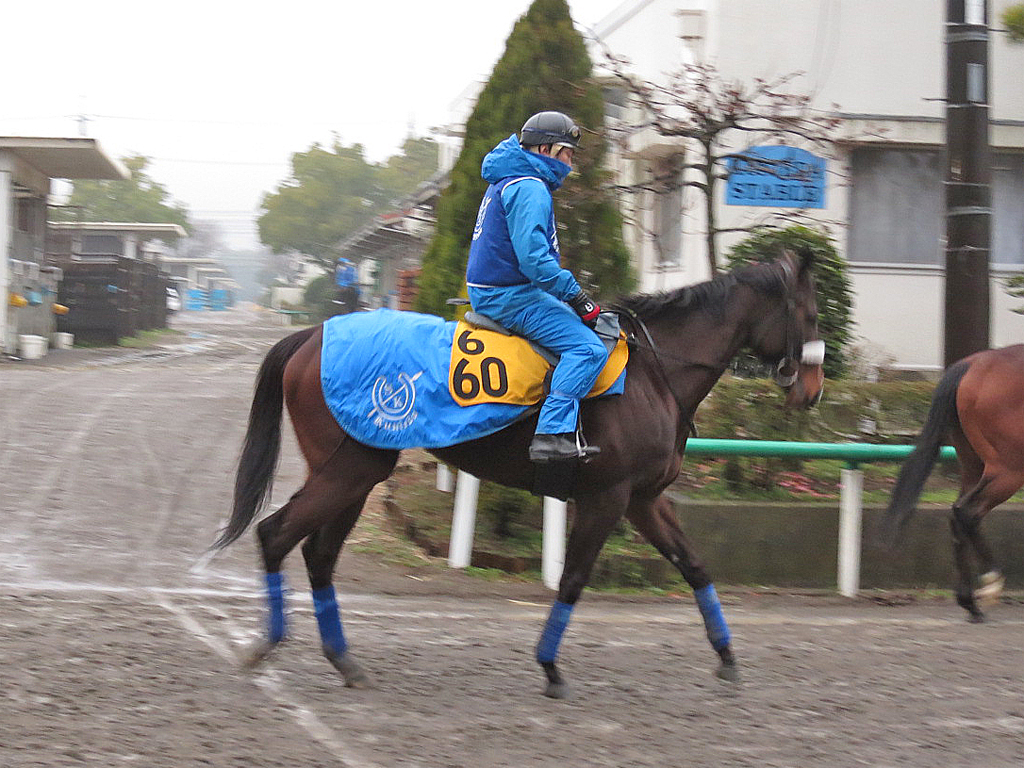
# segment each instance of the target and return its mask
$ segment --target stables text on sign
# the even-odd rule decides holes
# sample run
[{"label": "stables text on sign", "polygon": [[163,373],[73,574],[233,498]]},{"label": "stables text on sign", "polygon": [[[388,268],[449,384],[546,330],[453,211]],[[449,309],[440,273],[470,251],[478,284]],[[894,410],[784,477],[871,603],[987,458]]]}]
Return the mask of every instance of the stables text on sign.
[{"label": "stables text on sign", "polygon": [[750,148],[728,158],[727,167],[729,172],[726,191],[726,204],[733,205],[810,208],[825,208],[825,159],[797,147],[770,145]]}]

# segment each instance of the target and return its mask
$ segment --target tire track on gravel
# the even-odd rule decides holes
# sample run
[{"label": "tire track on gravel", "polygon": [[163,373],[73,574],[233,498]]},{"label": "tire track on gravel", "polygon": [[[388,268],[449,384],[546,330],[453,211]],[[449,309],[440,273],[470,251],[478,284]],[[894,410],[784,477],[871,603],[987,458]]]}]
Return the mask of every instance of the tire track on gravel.
[{"label": "tire track on gravel", "polygon": [[37,523],[36,512],[41,510],[57,489],[59,483],[72,479],[77,475],[80,462],[73,460],[81,454],[89,437],[97,427],[98,422],[111,408],[116,401],[128,395],[141,384],[136,381],[117,391],[109,392],[93,404],[93,409],[81,419],[77,429],[63,441],[60,448],[48,461],[49,465],[43,476],[36,484],[34,489],[21,500],[17,507],[11,509],[5,533],[5,541],[12,545],[12,551],[8,559],[14,561],[10,564],[17,570],[19,563],[22,569],[27,570],[30,578],[39,577],[29,556],[28,542],[33,536],[33,526]]},{"label": "tire track on gravel", "polygon": [[[60,389],[81,388],[83,380],[67,376],[54,378],[51,383],[39,388],[34,387],[12,398],[8,386],[2,389],[7,406],[1,422],[5,438],[4,445],[0,445],[0,477],[5,476],[13,457],[17,455],[19,446],[10,440],[10,435],[16,434],[28,417],[34,404],[40,399]],[[88,380],[96,378],[98,373],[86,374]]]},{"label": "tire track on gravel", "polygon": [[[345,742],[310,709],[289,692],[276,674],[271,671],[253,672],[249,679],[270,701],[285,710],[301,728],[324,747],[342,768],[381,768],[376,763],[354,756],[355,750]],[[237,666],[239,662],[231,646],[231,642],[207,631],[204,625],[173,603],[163,594],[151,593],[155,604],[165,610],[177,619],[183,628],[227,663]],[[223,620],[229,632],[238,637],[244,636],[238,627],[225,615]]]},{"label": "tire track on gravel", "polygon": [[[192,449],[190,461],[178,471],[173,479],[168,476],[165,463],[161,461],[154,451],[150,437],[150,425],[136,420],[133,426],[133,438],[139,449],[137,456],[141,456],[157,481],[158,489],[161,493],[161,500],[156,510],[154,523],[138,549],[142,557],[134,559],[124,577],[129,581],[138,574],[143,562],[150,562],[157,545],[167,532],[173,517],[181,511],[183,502],[192,485],[192,479],[197,469],[208,464],[212,454],[225,447],[223,437],[230,432],[234,425],[225,420],[215,434],[200,430],[203,441],[199,450]],[[232,360],[215,365],[203,373],[212,376],[235,366],[236,362]],[[142,472],[135,475],[140,495],[152,494],[153,488],[144,482]],[[200,411],[192,411],[194,418],[189,421],[189,425],[203,422],[210,414]]]}]

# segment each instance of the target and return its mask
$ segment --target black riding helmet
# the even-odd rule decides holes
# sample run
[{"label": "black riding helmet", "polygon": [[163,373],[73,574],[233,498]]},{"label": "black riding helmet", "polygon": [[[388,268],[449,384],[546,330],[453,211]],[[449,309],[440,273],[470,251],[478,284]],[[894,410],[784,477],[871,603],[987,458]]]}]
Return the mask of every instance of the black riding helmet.
[{"label": "black riding helmet", "polygon": [[525,147],[537,146],[547,144],[564,144],[577,149],[581,135],[581,130],[566,114],[556,111],[545,111],[536,114],[529,118],[522,127],[520,138],[521,145]]}]

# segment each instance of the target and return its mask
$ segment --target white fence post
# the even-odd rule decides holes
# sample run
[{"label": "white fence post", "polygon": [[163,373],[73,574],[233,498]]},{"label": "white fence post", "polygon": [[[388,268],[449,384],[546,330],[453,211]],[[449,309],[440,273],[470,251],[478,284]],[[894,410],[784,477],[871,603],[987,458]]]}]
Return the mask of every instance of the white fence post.
[{"label": "white fence post", "polygon": [[453,489],[453,477],[448,465],[442,462],[438,462],[437,466],[436,481],[436,490],[447,493],[450,493]]},{"label": "white fence post", "polygon": [[470,563],[471,559],[477,500],[480,482],[478,478],[460,470],[458,473],[449,549],[448,565],[453,568],[466,568]]},{"label": "white fence post", "polygon": [[542,572],[543,584],[553,590],[557,590],[564,566],[565,548],[566,514],[567,503],[551,497],[544,497],[543,502]]},{"label": "white fence post", "polygon": [[844,597],[857,597],[859,588],[861,549],[863,472],[858,469],[842,469],[841,474],[841,487],[838,554],[838,590]]}]

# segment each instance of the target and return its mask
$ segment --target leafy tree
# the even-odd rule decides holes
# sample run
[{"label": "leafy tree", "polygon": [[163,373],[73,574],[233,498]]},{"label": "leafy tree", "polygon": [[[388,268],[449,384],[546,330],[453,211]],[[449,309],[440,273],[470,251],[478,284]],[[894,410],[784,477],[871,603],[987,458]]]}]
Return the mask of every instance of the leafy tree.
[{"label": "leafy tree", "polygon": [[820,231],[802,226],[791,226],[784,229],[764,228],[735,245],[727,255],[730,268],[752,263],[766,262],[777,259],[785,248],[795,251],[808,247],[815,255],[814,269],[819,317],[819,331],[826,346],[824,369],[826,376],[833,378],[843,377],[849,366],[846,350],[852,338],[851,329],[853,325],[850,286],[847,263],[838,253],[829,236]]},{"label": "leafy tree", "polygon": [[292,177],[279,185],[275,192],[265,194],[261,206],[263,211],[258,220],[260,241],[279,253],[294,251],[313,257],[329,268],[334,260],[334,248],[340,240],[356,231],[386,209],[390,202],[413,191],[417,185],[431,176],[437,168],[437,144],[430,138],[410,138],[405,141],[402,152],[379,165],[366,161],[362,145],[345,146],[337,140],[327,149],[315,143],[308,151],[292,154]]},{"label": "leafy tree", "polygon": [[520,127],[531,114],[552,109],[569,114],[586,131],[575,164],[576,171],[555,196],[555,214],[560,226],[559,238],[562,261],[590,291],[600,294],[616,294],[632,287],[628,253],[622,241],[620,216],[608,190],[602,164],[607,149],[603,135],[603,102],[600,88],[591,81],[591,63],[582,37],[575,29],[565,0],[536,0],[514,26],[503,52],[466,123],[464,145],[451,174],[451,181],[438,203],[436,232],[424,257],[416,306],[417,310],[451,316],[444,301],[463,292],[465,269],[472,232],[480,201],[487,185],[480,175],[481,162],[488,152]]},{"label": "leafy tree", "polygon": [[1024,3],[1018,3],[1005,8],[1001,16],[1001,21],[1007,32],[1010,40],[1015,43],[1024,43]]},{"label": "leafy tree", "polygon": [[106,221],[160,223],[176,223],[190,231],[187,209],[179,203],[174,202],[165,188],[148,175],[147,170],[150,160],[141,154],[121,158],[121,163],[131,172],[128,180],[78,180],[73,182],[73,189],[68,204],[72,207],[56,209],[52,212],[56,221]]},{"label": "leafy tree", "polygon": [[[606,62],[637,108],[638,120],[623,122],[615,128],[621,143],[626,148],[633,136],[643,130],[652,129],[660,136],[687,139],[683,161],[672,167],[672,177],[620,188],[623,192],[666,191],[666,183],[698,189],[704,202],[707,257],[712,276],[718,272],[718,235],[735,229],[720,228],[717,219],[718,182],[728,179],[730,159],[743,158],[743,152],[733,148],[733,140],[740,140],[745,146],[768,141],[794,140],[816,147],[830,147],[838,119],[811,109],[810,97],[786,89],[797,73],[787,74],[771,80],[756,78],[749,83],[728,80],[710,63],[687,64],[670,76],[664,85],[642,81],[626,73],[627,60],[605,51]],[[757,157],[763,168],[771,163]]]}]

